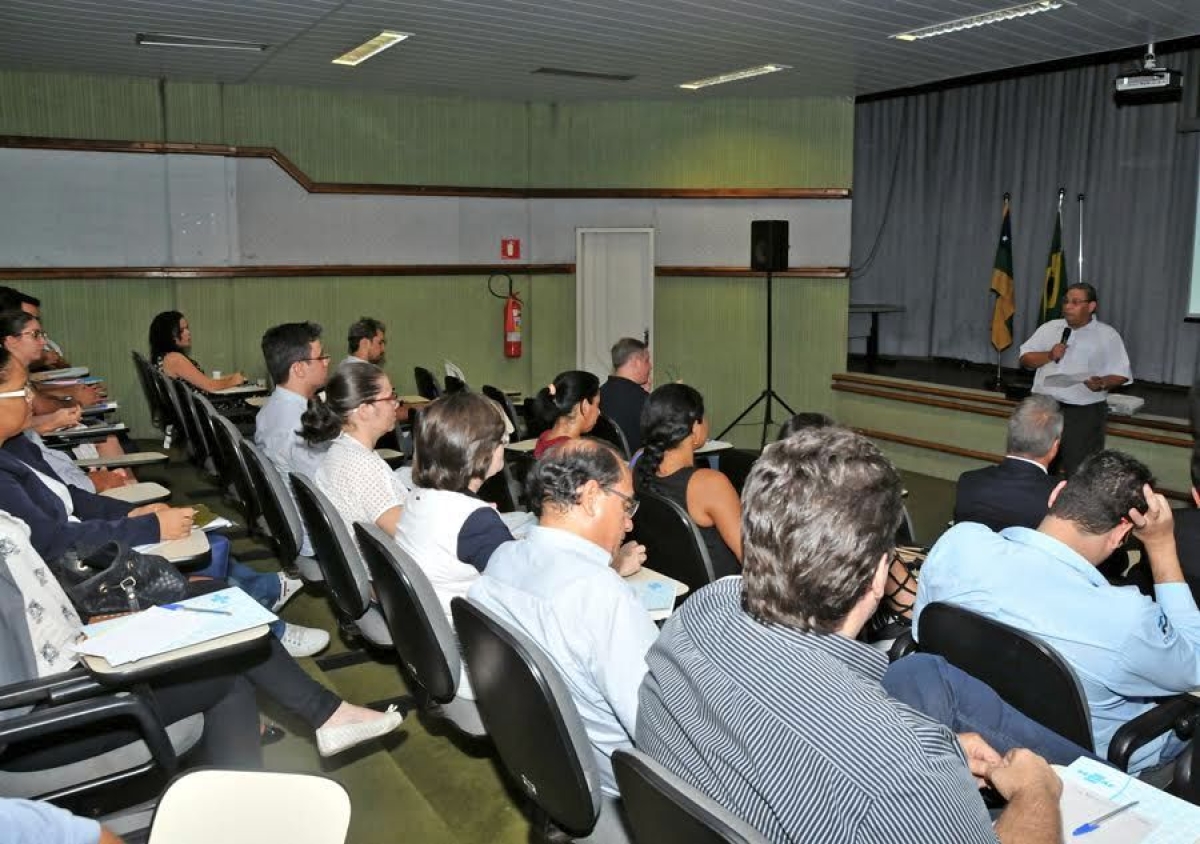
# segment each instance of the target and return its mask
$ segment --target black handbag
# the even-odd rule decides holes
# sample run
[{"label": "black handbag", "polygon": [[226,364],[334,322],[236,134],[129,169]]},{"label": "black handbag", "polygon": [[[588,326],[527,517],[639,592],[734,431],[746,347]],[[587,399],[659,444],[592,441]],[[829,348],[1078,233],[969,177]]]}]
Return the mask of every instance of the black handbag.
[{"label": "black handbag", "polygon": [[187,577],[162,556],[138,553],[122,542],[113,540],[90,551],[71,551],[52,566],[62,582],[66,593],[79,613],[84,617],[136,611],[184,599],[188,596]]}]

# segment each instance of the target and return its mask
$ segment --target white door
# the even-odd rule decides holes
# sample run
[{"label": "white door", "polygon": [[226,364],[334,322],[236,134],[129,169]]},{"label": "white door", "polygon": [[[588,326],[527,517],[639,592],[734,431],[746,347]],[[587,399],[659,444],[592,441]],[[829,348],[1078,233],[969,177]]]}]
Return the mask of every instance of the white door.
[{"label": "white door", "polygon": [[577,368],[595,373],[603,379],[611,370],[611,346],[622,337],[632,337],[653,344],[654,228],[580,228],[576,230],[577,245],[576,256]]}]

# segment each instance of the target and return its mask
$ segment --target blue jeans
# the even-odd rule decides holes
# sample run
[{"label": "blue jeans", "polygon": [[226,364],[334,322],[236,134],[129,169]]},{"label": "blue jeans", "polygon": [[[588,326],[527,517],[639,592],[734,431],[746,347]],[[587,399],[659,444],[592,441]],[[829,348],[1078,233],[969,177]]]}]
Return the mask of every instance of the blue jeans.
[{"label": "blue jeans", "polygon": [[[227,580],[232,584],[237,586],[269,610],[280,597],[281,583],[277,574],[259,572],[233,558],[231,554],[231,544],[227,537],[218,534],[208,534],[211,551],[211,561],[204,569],[189,572],[189,574]],[[275,636],[282,636],[285,624],[282,620],[271,623],[270,627]]]},{"label": "blue jeans", "polygon": [[882,684],[890,695],[951,729],[954,733],[976,732],[1001,755],[1014,748],[1027,748],[1042,756],[1052,764],[1068,765],[1081,756],[1098,759],[1093,753],[1062,737],[1024,715],[1003,701],[991,687],[955,667],[939,656],[918,653],[907,656],[891,664],[885,673]]}]

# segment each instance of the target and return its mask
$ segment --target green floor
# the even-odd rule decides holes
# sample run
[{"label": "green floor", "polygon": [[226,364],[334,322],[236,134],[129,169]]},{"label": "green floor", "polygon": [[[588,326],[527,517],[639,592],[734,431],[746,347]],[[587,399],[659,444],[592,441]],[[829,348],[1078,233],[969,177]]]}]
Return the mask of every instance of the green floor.
[{"label": "green floor", "polygon": [[[348,844],[377,844],[400,841],[424,844],[513,844],[530,841],[530,824],[486,746],[463,741],[448,727],[411,714],[399,732],[328,761],[318,757],[310,730],[266,700],[260,700],[265,714],[287,727],[288,738],[264,750],[269,770],[320,773],[340,781],[350,793],[353,809]],[[377,653],[370,662],[322,672],[312,659],[300,660],[309,674],[348,701],[366,703],[406,694],[403,679],[387,653]],[[953,484],[943,480],[905,472],[907,502],[920,543],[930,543],[945,529],[953,505]],[[307,591],[293,599],[281,614],[288,621],[333,631],[337,628],[325,597]],[[191,492],[211,488],[192,467],[178,463],[168,470],[142,472],[143,479],[162,481],[172,488],[176,505],[189,502]],[[236,513],[217,498],[207,497],[202,500],[215,510],[236,518]],[[235,556],[263,546],[241,539],[234,546]],[[335,634],[330,647],[322,656],[346,650],[348,645]],[[273,559],[248,563],[264,570],[279,568]]]}]

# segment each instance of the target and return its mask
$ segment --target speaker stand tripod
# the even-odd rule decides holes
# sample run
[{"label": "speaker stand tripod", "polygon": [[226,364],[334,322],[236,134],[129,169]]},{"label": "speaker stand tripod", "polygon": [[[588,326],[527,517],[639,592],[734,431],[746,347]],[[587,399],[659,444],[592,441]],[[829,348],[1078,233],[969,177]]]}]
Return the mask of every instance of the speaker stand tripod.
[{"label": "speaker stand tripod", "polygon": [[772,416],[772,402],[776,402],[792,416],[796,413],[773,388],[773,278],[771,270],[766,272],[766,330],[765,334],[766,352],[766,385],[764,390],[724,429],[717,435],[717,439],[723,439],[725,435],[737,425],[760,404],[765,403],[765,412],[762,425],[760,449],[767,443],[768,430],[774,423]]}]

